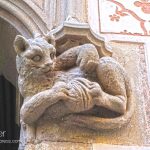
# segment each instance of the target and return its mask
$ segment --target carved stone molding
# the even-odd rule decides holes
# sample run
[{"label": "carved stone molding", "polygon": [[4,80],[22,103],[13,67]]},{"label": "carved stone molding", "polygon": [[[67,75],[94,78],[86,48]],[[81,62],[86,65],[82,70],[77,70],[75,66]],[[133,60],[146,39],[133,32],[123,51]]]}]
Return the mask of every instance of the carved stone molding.
[{"label": "carved stone molding", "polygon": [[46,32],[48,29],[45,24],[45,23],[41,17],[30,7],[29,6],[28,4],[23,1],[18,0],[14,1],[12,0],[8,0],[10,1],[0,1],[0,10],[1,18],[2,18],[11,24],[22,34],[26,36],[31,37],[35,32],[40,33]]},{"label": "carved stone molding", "polygon": [[49,34],[53,34],[55,38],[56,44],[56,48],[58,52],[58,53],[62,53],[65,50],[74,46],[81,45],[87,43],[91,43],[95,45],[97,49],[100,56],[112,56],[112,52],[108,46],[105,43],[103,38],[93,32],[88,23],[73,23],[69,21],[65,21],[62,25],[53,30],[49,32]]}]

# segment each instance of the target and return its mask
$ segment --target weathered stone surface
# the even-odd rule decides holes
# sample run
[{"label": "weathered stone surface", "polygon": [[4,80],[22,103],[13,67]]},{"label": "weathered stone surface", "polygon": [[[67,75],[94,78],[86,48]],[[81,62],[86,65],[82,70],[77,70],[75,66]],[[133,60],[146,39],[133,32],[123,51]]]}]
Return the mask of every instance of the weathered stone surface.
[{"label": "weathered stone surface", "polygon": [[64,142],[54,142],[46,143],[48,142],[44,142],[40,144],[37,144],[35,147],[31,145],[28,145],[27,149],[30,150],[61,150],[59,149],[64,150],[150,150],[150,148],[149,147],[139,146],[127,146],[119,145],[115,145],[99,144],[101,143],[97,144],[86,144],[80,143]]},{"label": "weathered stone surface", "polygon": [[125,68],[127,71],[129,75],[132,80],[134,88],[134,94],[136,102],[135,116],[132,121],[130,126],[134,128],[130,130],[133,140],[136,136],[136,139],[139,139],[135,142],[141,145],[148,145],[150,137],[149,134],[150,133],[149,131],[150,127],[148,115],[145,113],[150,111],[146,108],[149,107],[149,89],[146,69],[144,69],[148,67],[146,65],[146,60],[142,60],[146,58],[143,58],[144,48],[144,44],[142,43],[135,43],[117,42],[113,42],[109,44],[112,46],[114,53],[113,52],[113,57],[119,61]]},{"label": "weathered stone surface", "polygon": [[92,150],[92,145],[90,144],[79,143],[65,142],[45,142],[47,141],[43,142],[39,144],[35,145],[37,146],[29,145],[27,146],[25,150],[27,149],[28,150]]},{"label": "weathered stone surface", "polygon": [[144,147],[140,146],[142,147],[138,146],[128,146],[114,145],[109,145],[97,144],[93,144],[93,146],[92,150],[150,150],[150,148],[148,147]]}]

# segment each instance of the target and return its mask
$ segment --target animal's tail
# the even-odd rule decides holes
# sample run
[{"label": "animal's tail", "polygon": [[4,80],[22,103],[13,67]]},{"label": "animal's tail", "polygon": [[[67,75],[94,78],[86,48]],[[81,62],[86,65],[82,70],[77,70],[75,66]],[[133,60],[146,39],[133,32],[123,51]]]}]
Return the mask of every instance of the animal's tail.
[{"label": "animal's tail", "polygon": [[132,90],[130,83],[129,81],[126,86],[127,102],[126,112],[122,115],[118,117],[112,118],[102,118],[94,116],[85,115],[73,114],[66,117],[65,120],[68,123],[82,127],[84,127],[96,130],[106,130],[120,128],[128,123],[130,120],[134,111],[134,104],[135,106],[134,98]]}]

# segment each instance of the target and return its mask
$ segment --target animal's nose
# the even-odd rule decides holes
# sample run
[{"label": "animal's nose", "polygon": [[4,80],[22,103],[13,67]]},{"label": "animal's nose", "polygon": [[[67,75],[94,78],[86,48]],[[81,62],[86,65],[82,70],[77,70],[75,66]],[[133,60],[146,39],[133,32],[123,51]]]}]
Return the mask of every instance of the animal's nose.
[{"label": "animal's nose", "polygon": [[46,66],[50,66],[54,63],[53,62],[50,62],[46,63]]}]

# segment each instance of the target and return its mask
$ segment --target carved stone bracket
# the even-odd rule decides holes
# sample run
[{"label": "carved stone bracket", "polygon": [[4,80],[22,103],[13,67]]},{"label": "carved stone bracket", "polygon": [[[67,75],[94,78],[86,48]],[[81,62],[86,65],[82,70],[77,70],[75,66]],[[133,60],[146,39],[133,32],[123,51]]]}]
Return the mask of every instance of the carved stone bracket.
[{"label": "carved stone bracket", "polygon": [[49,32],[49,34],[53,34],[56,42],[56,48],[58,53],[62,53],[63,52],[69,48],[79,45],[81,45],[87,43],[91,43],[95,45],[97,49],[100,56],[100,57],[107,56],[112,56],[112,52],[109,47],[105,44],[104,39],[95,33],[93,32],[88,23],[72,23],[68,21],[65,21],[62,25],[53,30]]},{"label": "carved stone bracket", "polygon": [[[60,26],[49,32],[45,37],[37,35],[31,39],[27,39],[21,35],[16,36],[14,43],[14,47],[17,54],[16,60],[17,66],[17,70],[19,75],[18,84],[20,92],[24,98],[24,101],[20,111],[21,117],[22,135],[27,135],[20,140],[28,139],[23,146],[27,145],[25,150],[29,150],[28,146],[37,146],[37,143],[44,143],[44,141],[55,141],[62,140],[61,136],[50,138],[54,135],[60,135],[61,131],[67,132],[69,127],[74,130],[73,137],[76,130],[84,131],[84,129],[107,130],[120,128],[129,122],[134,111],[134,102],[131,83],[130,85],[130,80],[125,70],[117,61],[110,57],[112,53],[105,45],[104,39],[93,33],[88,24],[86,23],[80,23],[76,20],[72,20],[70,21],[66,21]],[[55,127],[55,123],[59,132],[55,134]],[[25,123],[26,128],[22,129]]]}]

